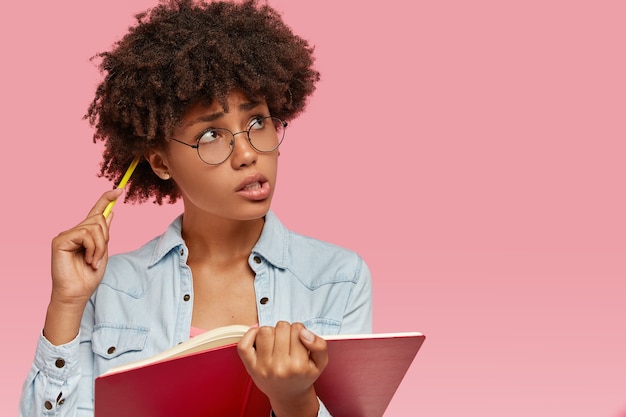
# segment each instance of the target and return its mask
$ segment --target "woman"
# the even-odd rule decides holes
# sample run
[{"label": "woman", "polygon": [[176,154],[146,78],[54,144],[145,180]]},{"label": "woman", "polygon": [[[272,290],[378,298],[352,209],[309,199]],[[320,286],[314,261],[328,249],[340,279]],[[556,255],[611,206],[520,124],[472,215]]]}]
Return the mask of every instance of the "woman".
[{"label": "woman", "polygon": [[137,16],[137,23],[110,51],[100,54],[104,78],[86,115],[95,127],[94,140],[105,141],[101,174],[117,183],[134,157],[142,157],[126,189],[126,201],[142,202],[153,198],[158,204],[182,199],[184,211],[163,234],[134,252],[108,257],[107,243],[113,215],[103,216],[106,206],[123,194],[118,188],[104,193],[81,223],[57,236],[52,243],[52,295],[32,368],[24,386],[19,415],[37,416],[49,413],[60,416],[93,415],[93,379],[112,367],[154,355],[202,331],[231,324],[244,324],[251,327],[238,345],[239,355],[258,388],[266,394],[277,417],[329,415],[312,385],[329,361],[322,334],[371,333],[371,286],[369,269],[354,252],[288,231],[269,209],[276,184],[279,149],[289,122],[301,113],[320,76],[313,66],[313,50],[306,41],[292,33],[275,10],[253,1],[201,3],[182,0],[165,3]]}]

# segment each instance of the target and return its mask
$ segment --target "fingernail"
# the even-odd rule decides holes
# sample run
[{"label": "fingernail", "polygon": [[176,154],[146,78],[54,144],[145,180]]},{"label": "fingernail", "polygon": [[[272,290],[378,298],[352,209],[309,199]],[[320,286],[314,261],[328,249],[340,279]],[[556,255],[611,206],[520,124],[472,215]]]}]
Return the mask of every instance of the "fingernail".
[{"label": "fingernail", "polygon": [[315,340],[315,336],[313,333],[306,329],[302,329],[300,335],[301,333],[301,337],[308,342],[313,343]]},{"label": "fingernail", "polygon": [[102,260],[100,260],[96,263],[95,268],[95,269],[99,269],[100,265],[101,267]]}]

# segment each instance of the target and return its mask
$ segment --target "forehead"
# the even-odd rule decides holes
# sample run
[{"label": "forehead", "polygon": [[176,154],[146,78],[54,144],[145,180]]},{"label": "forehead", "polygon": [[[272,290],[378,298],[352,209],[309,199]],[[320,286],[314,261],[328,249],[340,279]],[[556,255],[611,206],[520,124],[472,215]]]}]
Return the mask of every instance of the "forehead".
[{"label": "forehead", "polygon": [[202,102],[198,102],[190,106],[184,113],[180,123],[181,128],[187,127],[197,123],[206,122],[218,119],[230,113],[245,112],[258,108],[267,109],[264,99],[255,98],[251,98],[238,91],[233,91],[228,94],[224,104],[219,100],[214,100],[210,103]]}]

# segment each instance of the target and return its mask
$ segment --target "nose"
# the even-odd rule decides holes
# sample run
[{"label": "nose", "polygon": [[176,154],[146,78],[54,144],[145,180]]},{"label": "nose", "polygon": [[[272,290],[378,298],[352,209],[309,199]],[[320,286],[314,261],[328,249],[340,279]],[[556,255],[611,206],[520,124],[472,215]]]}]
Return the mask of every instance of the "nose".
[{"label": "nose", "polygon": [[[258,157],[258,153],[250,144],[247,131],[241,131],[233,134],[233,152],[231,156],[231,163],[235,169],[252,165],[256,163]],[[241,135],[240,140],[237,140],[237,135]]]}]

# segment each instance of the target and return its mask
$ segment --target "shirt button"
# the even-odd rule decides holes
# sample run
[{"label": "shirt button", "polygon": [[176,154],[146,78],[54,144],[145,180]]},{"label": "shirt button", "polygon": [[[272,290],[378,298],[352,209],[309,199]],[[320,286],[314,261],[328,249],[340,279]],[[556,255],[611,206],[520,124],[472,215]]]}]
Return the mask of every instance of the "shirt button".
[{"label": "shirt button", "polygon": [[65,364],[65,361],[62,359],[60,358],[55,361],[55,366],[58,368],[63,368]]},{"label": "shirt button", "polygon": [[51,410],[52,408],[52,403],[49,401],[45,401],[44,406],[47,410]]},{"label": "shirt button", "polygon": [[261,258],[258,256],[254,256],[254,258],[253,259],[255,263],[260,264],[261,262]]},{"label": "shirt button", "polygon": [[260,304],[264,305],[268,303],[269,300],[268,297],[264,297],[260,299]]},{"label": "shirt button", "polygon": [[183,298],[184,301],[186,302],[190,300],[190,296],[189,294],[185,294]]},{"label": "shirt button", "polygon": [[115,353],[116,349],[114,346],[112,346],[108,348],[107,351],[108,354],[112,354]]},{"label": "shirt button", "polygon": [[181,248],[180,251],[180,255],[183,256],[184,256],[184,248]]}]

